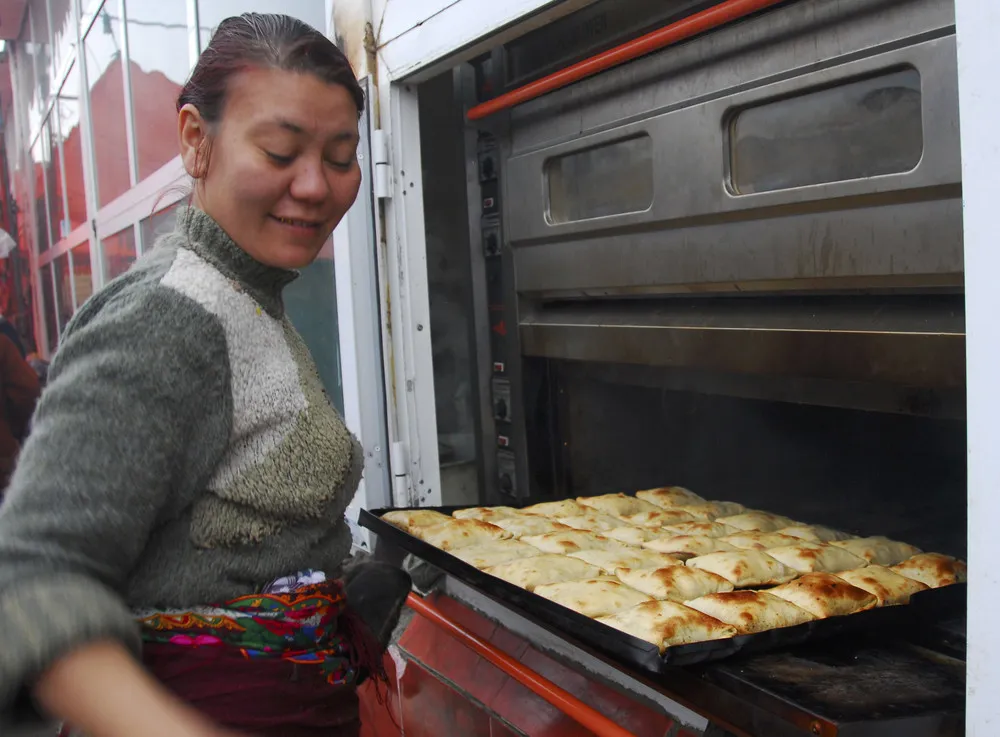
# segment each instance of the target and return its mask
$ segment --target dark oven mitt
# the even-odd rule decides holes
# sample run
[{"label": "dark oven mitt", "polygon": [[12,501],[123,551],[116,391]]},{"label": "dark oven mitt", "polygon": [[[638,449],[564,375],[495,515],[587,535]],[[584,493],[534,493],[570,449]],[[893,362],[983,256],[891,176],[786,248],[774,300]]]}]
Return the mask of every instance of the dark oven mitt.
[{"label": "dark oven mitt", "polygon": [[390,639],[411,588],[411,579],[408,573],[395,566],[368,558],[351,560],[344,569],[345,592],[348,605],[355,615],[363,622],[384,650],[388,647]]}]

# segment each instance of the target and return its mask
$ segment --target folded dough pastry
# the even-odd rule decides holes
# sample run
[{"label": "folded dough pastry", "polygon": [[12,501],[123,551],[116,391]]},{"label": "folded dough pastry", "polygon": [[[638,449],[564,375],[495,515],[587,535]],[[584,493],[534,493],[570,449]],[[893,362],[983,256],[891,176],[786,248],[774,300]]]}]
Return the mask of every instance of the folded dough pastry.
[{"label": "folded dough pastry", "polygon": [[542,553],[532,546],[513,540],[497,540],[489,543],[459,548],[451,552],[454,556],[479,569],[483,569],[523,558],[537,557]]},{"label": "folded dough pastry", "polygon": [[818,525],[811,525],[799,524],[778,529],[778,533],[814,542],[830,542],[849,539],[853,536],[841,531]]},{"label": "folded dough pastry", "polygon": [[382,520],[411,533],[414,528],[441,524],[453,519],[435,510],[419,509],[413,510],[395,510],[388,512],[382,516]]},{"label": "folded dough pastry", "polygon": [[907,578],[887,568],[876,565],[872,565],[861,568],[837,573],[837,577],[874,595],[878,601],[878,606],[904,605],[908,603],[912,594],[929,589],[927,585],[921,582]]},{"label": "folded dough pastry", "polygon": [[625,525],[611,530],[606,531],[602,534],[607,537],[629,545],[638,546],[647,541],[652,539],[657,536],[657,531],[647,528],[638,527],[630,525]]},{"label": "folded dough pastry", "polygon": [[841,548],[827,544],[801,541],[797,544],[779,547],[767,548],[767,554],[800,573],[824,572],[835,573],[865,566],[867,561]]},{"label": "folded dough pastry", "polygon": [[740,530],[771,532],[783,527],[798,524],[788,518],[761,511],[747,511],[739,514],[717,518],[716,521],[730,526]]},{"label": "folded dough pastry", "polygon": [[681,561],[669,555],[652,551],[632,548],[627,550],[583,550],[573,553],[568,553],[569,557],[575,558],[597,566],[610,575],[614,575],[617,568],[632,568],[636,569],[651,568],[660,568],[670,566],[682,566]]},{"label": "folded dough pastry", "polygon": [[492,524],[511,532],[513,536],[518,538],[529,535],[538,535],[550,532],[573,529],[547,517],[531,515],[521,515],[519,516],[494,520]]},{"label": "folded dough pastry", "polygon": [[657,645],[661,654],[669,647],[732,637],[738,634],[736,628],[686,606],[669,601],[648,601],[634,607],[621,611],[616,614],[597,618],[601,622],[630,635]]},{"label": "folded dough pastry", "polygon": [[816,619],[809,612],[783,599],[761,591],[735,591],[722,593],[709,594],[694,600],[686,602],[686,606],[702,612],[736,628],[742,634],[749,634],[801,624]]},{"label": "folded dough pastry", "polygon": [[699,535],[719,538],[736,532],[736,529],[717,522],[701,521],[703,522],[684,522],[667,526],[664,530],[681,535]]},{"label": "folded dough pastry", "polygon": [[624,523],[620,518],[595,511],[590,511],[581,515],[577,515],[566,517],[558,517],[557,521],[571,528],[585,530],[602,532],[620,527]]},{"label": "folded dough pastry", "polygon": [[542,585],[535,588],[534,593],[589,617],[597,617],[610,615],[652,599],[620,582],[616,577],[601,576],[589,579]]},{"label": "folded dough pastry", "polygon": [[745,511],[745,507],[739,503],[726,501],[710,501],[702,503],[677,505],[676,509],[682,510],[690,514],[695,517],[696,521],[713,521],[719,517],[731,516],[739,514]]},{"label": "folded dough pastry", "polygon": [[711,538],[706,536],[690,535],[675,536],[672,533],[656,537],[644,543],[642,547],[659,552],[690,557],[717,552],[735,551],[737,548],[717,538]]},{"label": "folded dough pastry", "polygon": [[808,573],[795,580],[768,590],[769,594],[786,600],[807,611],[817,618],[824,618],[847,615],[875,607],[878,601],[876,596],[862,589],[852,585],[830,573]]},{"label": "folded dough pastry", "polygon": [[619,517],[650,511],[655,511],[658,507],[641,499],[618,492],[610,494],[586,497],[577,497],[576,501],[586,507],[608,515]]},{"label": "folded dough pastry", "polygon": [[520,559],[486,568],[487,573],[532,592],[537,586],[596,577],[602,574],[601,569],[583,561],[565,556],[552,554],[543,554],[538,556]]},{"label": "folded dough pastry", "polygon": [[614,574],[625,584],[656,599],[683,602],[698,598],[707,594],[732,591],[734,587],[731,582],[715,574],[695,568],[679,565],[672,565],[664,568],[647,569],[618,568]]},{"label": "folded dough pastry", "polygon": [[737,588],[744,588],[784,583],[795,578],[797,573],[792,569],[761,551],[750,550],[712,553],[687,560],[686,565],[713,573],[727,579]]},{"label": "folded dough pastry", "polygon": [[520,516],[520,510],[515,508],[506,506],[498,506],[496,507],[474,507],[453,511],[452,516],[457,519],[476,519],[487,522],[494,523],[496,520]]},{"label": "folded dough pastry", "polygon": [[570,499],[564,500],[538,503],[521,509],[522,514],[538,515],[546,517],[566,517],[579,515],[587,513],[589,509]]},{"label": "folded dough pastry", "polygon": [[921,552],[918,548],[906,543],[891,540],[881,536],[863,538],[856,538],[840,541],[833,541],[831,544],[842,548],[866,560],[870,563],[886,566],[892,566],[905,560]]},{"label": "folded dough pastry", "polygon": [[932,588],[937,588],[962,582],[967,581],[967,563],[947,555],[936,553],[924,553],[915,555],[897,565],[892,566],[892,570],[907,578],[923,583]]},{"label": "folded dough pastry", "polygon": [[636,492],[635,497],[661,507],[668,508],[684,504],[693,504],[704,503],[706,499],[683,487],[676,486],[672,487],[660,487]]},{"label": "folded dough pastry", "polygon": [[628,546],[615,540],[584,530],[567,529],[538,535],[522,536],[521,541],[530,544],[547,553],[566,554],[583,550],[593,549],[612,550],[627,550]]},{"label": "folded dough pastry", "polygon": [[447,522],[427,527],[419,527],[411,529],[411,534],[434,546],[446,551],[487,543],[491,541],[507,539],[513,537],[510,532],[489,523],[471,519],[461,520],[447,518]]},{"label": "folded dough pastry", "polygon": [[633,514],[621,515],[620,519],[629,524],[648,528],[657,529],[669,525],[694,521],[695,519],[691,514],[677,509],[657,509],[650,511],[638,512]]},{"label": "folded dough pastry", "polygon": [[775,547],[794,545],[801,543],[801,539],[774,532],[746,531],[723,536],[721,540],[739,549],[764,550]]}]

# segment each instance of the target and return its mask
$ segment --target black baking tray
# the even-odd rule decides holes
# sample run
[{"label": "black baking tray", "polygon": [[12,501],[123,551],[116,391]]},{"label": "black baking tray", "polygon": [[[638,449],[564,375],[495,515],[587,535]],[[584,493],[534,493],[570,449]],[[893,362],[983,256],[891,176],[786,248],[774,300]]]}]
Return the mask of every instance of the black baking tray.
[{"label": "black baking tray", "polygon": [[[908,605],[877,608],[846,616],[815,620],[804,624],[725,639],[671,647],[661,655],[656,645],[624,633],[489,574],[381,519],[384,514],[398,509],[360,510],[359,522],[385,541],[414,555],[521,615],[563,635],[573,638],[625,664],[653,673],[662,673],[668,667],[714,662],[736,655],[747,655],[775,650],[853,632],[870,632],[876,629],[891,630],[894,637],[966,612],[966,584],[960,584],[916,593]],[[422,508],[447,515],[466,506]]]}]

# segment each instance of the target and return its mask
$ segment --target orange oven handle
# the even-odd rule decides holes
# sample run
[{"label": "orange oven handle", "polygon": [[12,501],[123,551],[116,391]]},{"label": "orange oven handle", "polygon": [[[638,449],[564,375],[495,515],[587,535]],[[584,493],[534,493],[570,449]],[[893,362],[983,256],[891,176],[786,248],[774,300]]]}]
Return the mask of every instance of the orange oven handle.
[{"label": "orange oven handle", "polygon": [[410,593],[406,603],[416,612],[451,635],[461,643],[469,648],[599,737],[635,737],[631,733],[561,688],[486,641],[451,620],[435,607],[419,596]]},{"label": "orange oven handle", "polygon": [[739,19],[787,0],[726,0],[711,7],[548,75],[471,108],[467,114],[468,121],[478,120],[541,96],[624,63]]}]

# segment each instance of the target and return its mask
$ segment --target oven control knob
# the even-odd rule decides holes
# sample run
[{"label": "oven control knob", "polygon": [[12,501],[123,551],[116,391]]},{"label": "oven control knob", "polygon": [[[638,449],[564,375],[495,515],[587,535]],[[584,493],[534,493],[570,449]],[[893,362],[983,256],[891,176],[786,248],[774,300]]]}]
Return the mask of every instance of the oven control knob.
[{"label": "oven control knob", "polygon": [[497,255],[499,251],[498,239],[496,233],[491,232],[486,236],[485,249],[487,255],[492,256]]},{"label": "oven control knob", "polygon": [[496,402],[495,409],[495,414],[496,418],[502,420],[506,419],[508,410],[506,400],[501,399]]},{"label": "oven control knob", "polygon": [[509,495],[513,493],[513,482],[511,477],[508,473],[504,473],[500,475],[500,488],[504,493]]}]

